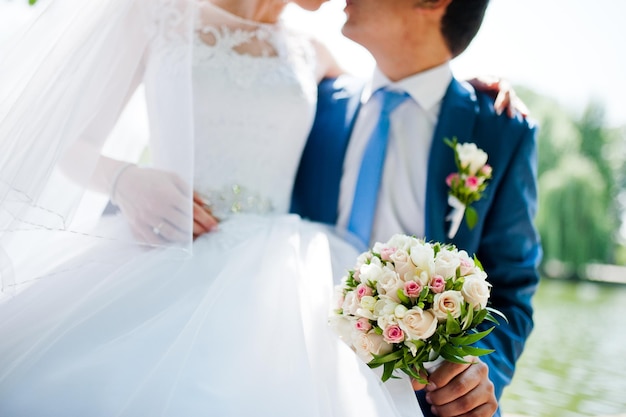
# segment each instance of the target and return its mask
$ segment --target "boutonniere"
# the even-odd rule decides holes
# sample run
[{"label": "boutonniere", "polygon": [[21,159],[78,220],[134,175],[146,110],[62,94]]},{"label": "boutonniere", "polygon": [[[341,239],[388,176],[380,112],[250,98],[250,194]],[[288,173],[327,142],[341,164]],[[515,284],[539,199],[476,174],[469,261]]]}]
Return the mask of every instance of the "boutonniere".
[{"label": "boutonniere", "polygon": [[447,176],[446,183],[449,187],[448,202],[453,211],[445,218],[451,222],[447,238],[452,239],[456,234],[464,216],[469,229],[473,229],[478,220],[478,214],[471,204],[480,199],[492,174],[492,167],[487,164],[488,155],[473,143],[458,143],[457,139],[450,140],[446,138],[445,143],[453,149],[455,161],[458,172],[453,172]]}]

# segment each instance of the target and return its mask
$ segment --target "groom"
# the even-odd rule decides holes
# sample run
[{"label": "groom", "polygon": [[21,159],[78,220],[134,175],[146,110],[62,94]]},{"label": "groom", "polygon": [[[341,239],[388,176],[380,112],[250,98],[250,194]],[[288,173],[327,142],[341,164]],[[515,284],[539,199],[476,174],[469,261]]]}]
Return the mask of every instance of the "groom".
[{"label": "groom", "polygon": [[[521,117],[508,118],[495,113],[491,98],[456,80],[451,73],[449,61],[465,50],[480,27],[489,0],[347,0],[344,35],[367,48],[376,59],[377,67],[373,77],[365,85],[345,77],[323,81],[320,86],[316,121],[304,152],[294,188],[292,210],[308,219],[334,224],[359,236],[365,246],[377,241],[387,241],[392,234],[405,233],[435,241],[450,242],[480,259],[492,283],[491,304],[506,315],[509,323],[501,323],[480,345],[496,351],[468,365],[446,363],[431,374],[429,386],[416,392],[426,416],[433,410],[437,416],[459,415],[471,411],[482,416],[500,415],[497,402],[513,375],[516,363],[533,326],[531,300],[538,283],[537,265],[542,253],[533,220],[536,208],[536,127]],[[478,222],[471,230],[464,221],[458,231],[450,230],[447,176],[456,171],[453,150],[444,143],[444,138],[457,138],[459,143],[472,142],[487,153],[493,176],[479,201],[471,205],[478,212]],[[388,127],[387,144],[376,139]],[[381,175],[375,171],[382,162],[385,156]],[[389,94],[376,92],[383,87]]]}]

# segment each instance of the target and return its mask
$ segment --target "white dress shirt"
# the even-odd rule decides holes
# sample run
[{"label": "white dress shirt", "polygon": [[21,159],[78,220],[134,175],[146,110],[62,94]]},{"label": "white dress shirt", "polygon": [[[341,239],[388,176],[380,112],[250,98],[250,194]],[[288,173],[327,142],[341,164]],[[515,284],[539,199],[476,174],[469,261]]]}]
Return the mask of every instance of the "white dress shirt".
[{"label": "white dress shirt", "polygon": [[379,101],[370,99],[375,91],[384,86],[392,90],[408,92],[412,99],[401,103],[390,116],[390,134],[371,238],[371,242],[379,241],[385,242],[395,233],[411,234],[423,238],[425,226],[424,222],[427,172],[429,152],[443,97],[452,79],[451,67],[448,63],[393,83],[376,68],[370,83],[366,86],[361,98],[362,106],[357,118],[345,158],[340,189],[338,227],[345,230],[349,218],[358,174],[363,153],[368,140],[378,120],[380,109]]}]

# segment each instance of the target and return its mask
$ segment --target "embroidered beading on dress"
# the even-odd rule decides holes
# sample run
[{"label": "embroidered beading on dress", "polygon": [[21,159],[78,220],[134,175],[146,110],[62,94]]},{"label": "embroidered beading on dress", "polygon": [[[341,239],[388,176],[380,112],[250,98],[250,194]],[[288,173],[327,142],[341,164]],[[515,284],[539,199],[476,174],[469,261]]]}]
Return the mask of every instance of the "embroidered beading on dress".
[{"label": "embroidered beading on dress", "polygon": [[223,220],[233,215],[241,213],[252,214],[267,214],[275,210],[271,200],[262,196],[258,193],[253,192],[247,188],[238,184],[224,187],[218,190],[212,190],[200,191],[199,194],[205,201],[214,216],[221,220]]}]

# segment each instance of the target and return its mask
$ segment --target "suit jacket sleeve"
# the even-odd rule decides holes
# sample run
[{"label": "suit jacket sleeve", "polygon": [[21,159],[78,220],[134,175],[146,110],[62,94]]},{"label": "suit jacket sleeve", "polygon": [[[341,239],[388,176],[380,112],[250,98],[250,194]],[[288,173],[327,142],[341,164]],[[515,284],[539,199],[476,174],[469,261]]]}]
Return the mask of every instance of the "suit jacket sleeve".
[{"label": "suit jacket sleeve", "polygon": [[[508,324],[501,320],[492,333],[480,342],[480,346],[496,350],[482,358],[488,364],[490,378],[494,384],[497,397],[501,397],[503,388],[511,382],[517,360],[521,354],[526,340],[533,328],[533,311],[531,300],[536,290],[539,280],[537,268],[541,255],[539,237],[534,224],[537,202],[536,157],[536,128],[529,125],[524,121],[514,135],[520,139],[508,142],[514,144],[510,161],[495,191],[493,202],[485,218],[485,223],[477,254],[489,276],[489,280],[493,285],[490,298],[491,306],[505,314]],[[499,140],[507,141],[511,139],[506,137]]]}]

